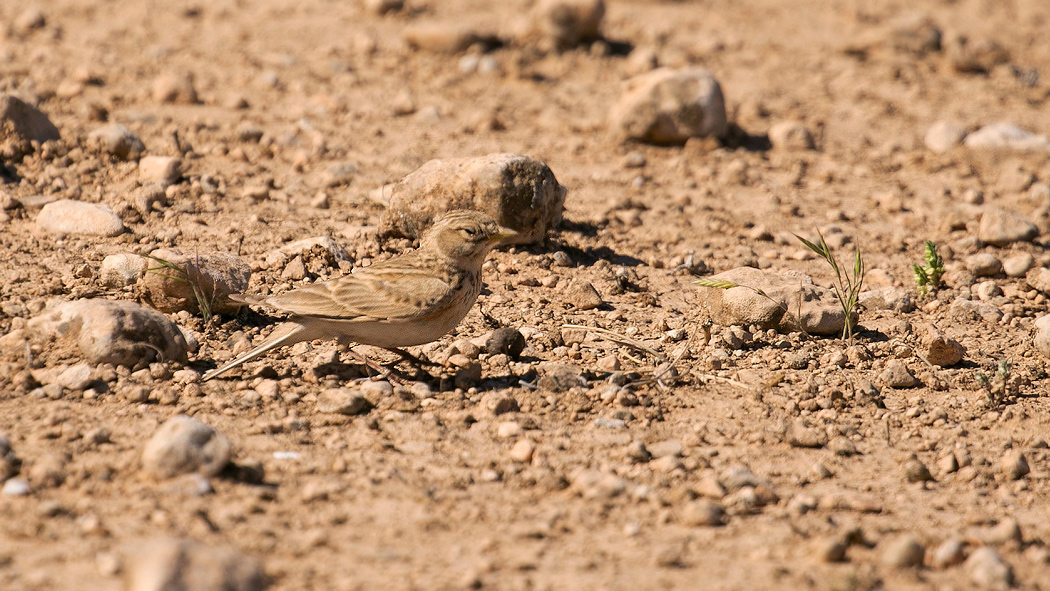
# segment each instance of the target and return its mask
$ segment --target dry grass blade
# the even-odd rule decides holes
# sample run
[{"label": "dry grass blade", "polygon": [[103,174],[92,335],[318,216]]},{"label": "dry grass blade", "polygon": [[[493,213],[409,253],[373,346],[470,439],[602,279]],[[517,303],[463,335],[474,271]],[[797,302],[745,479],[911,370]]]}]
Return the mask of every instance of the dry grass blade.
[{"label": "dry grass blade", "polygon": [[563,324],[561,328],[569,328],[582,329],[599,334],[609,340],[635,349],[646,353],[658,360],[658,361],[663,362],[667,360],[666,356],[641,342],[631,338],[603,328],[569,324]]}]

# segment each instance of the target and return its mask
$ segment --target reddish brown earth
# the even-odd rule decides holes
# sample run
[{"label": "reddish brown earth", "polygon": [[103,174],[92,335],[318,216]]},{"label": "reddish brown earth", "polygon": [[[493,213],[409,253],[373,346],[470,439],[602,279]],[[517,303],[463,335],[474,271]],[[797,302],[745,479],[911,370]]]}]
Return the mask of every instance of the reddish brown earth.
[{"label": "reddish brown earth", "polygon": [[[124,551],[161,535],[237,549],[262,561],[274,589],[966,589],[986,587],[965,566],[936,567],[933,552],[948,539],[963,542],[966,554],[988,545],[1011,566],[1018,589],[1050,589],[1047,439],[1050,435],[1046,361],[1032,346],[1033,320],[1046,312],[1046,298],[1015,277],[972,278],[962,261],[980,251],[1003,259],[1024,251],[1047,267],[1048,202],[1028,185],[1050,182],[1047,153],[929,151],[922,136],[940,118],[972,128],[1004,120],[1038,133],[1049,133],[1050,6],[1041,0],[873,1],[609,2],[602,30],[609,42],[554,54],[513,42],[528,2],[411,2],[403,12],[379,17],[348,1],[99,2],[56,0],[41,4],[45,25],[22,30],[18,2],[0,6],[0,90],[34,100],[60,130],[63,140],[8,167],[5,202],[51,195],[105,204],[120,214],[128,231],[114,238],[55,237],[38,229],[33,207],[7,210],[0,226],[0,332],[20,327],[52,298],[139,299],[139,291],[101,288],[94,275],[105,255],[173,246],[185,252],[234,252],[253,264],[289,240],[329,235],[344,245],[359,265],[409,249],[409,240],[376,241],[373,230],[383,212],[369,194],[434,159],[519,151],[545,161],[568,190],[564,225],[542,245],[494,252],[486,269],[488,292],[455,333],[421,351],[439,358],[456,339],[477,339],[493,329],[480,311],[506,326],[532,328],[523,358],[500,366],[482,357],[483,379],[456,389],[451,368],[428,369],[429,399],[391,395],[362,417],[322,413],[315,403],[324,388],[345,382],[317,378],[313,368],[332,359],[332,342],[285,350],[200,387],[173,381],[176,364],[155,368],[148,402],[128,401],[131,378],[118,371],[97,396],[40,397],[24,380],[25,352],[4,351],[0,422],[32,488],[25,496],[0,495],[0,588],[111,590],[136,558]],[[857,342],[760,332],[735,351],[717,324],[709,344],[699,329],[707,318],[686,263],[713,273],[744,265],[805,272],[829,286],[833,275],[788,234],[817,234],[834,235],[840,257],[861,247],[873,288],[889,283],[912,293],[919,307],[909,312],[862,310]],[[644,50],[668,66],[702,65],[720,79],[739,142],[692,141],[677,148],[622,144],[609,137],[606,115]],[[185,482],[154,482],[139,469],[142,446],[161,423],[177,414],[191,414],[228,436],[239,464],[262,464],[263,484],[230,475],[209,479],[214,493],[195,497]],[[128,125],[155,155],[181,155],[185,172],[160,210],[141,216],[128,200],[139,183],[137,165],[95,153],[85,138],[105,120]],[[401,32],[424,23],[461,23],[509,41],[490,53],[500,71],[464,73],[461,56],[407,49]],[[175,315],[201,342],[188,366],[203,372],[237,343],[267,332],[268,319],[254,313],[214,321]],[[1043,237],[998,248],[974,240],[982,207],[1013,209],[1042,228]],[[678,381],[653,383],[654,356],[595,332],[574,346],[560,345],[564,323],[604,328],[676,359]],[[921,54],[896,41],[899,18],[919,8],[944,32],[945,50]],[[948,46],[957,37],[998,43],[1007,58],[981,74],[954,69]],[[946,285],[920,299],[908,266],[921,260],[923,240],[936,241],[947,257]],[[918,356],[929,324],[966,346],[963,364],[932,370]],[[951,303],[990,279],[1002,290],[999,322],[951,312]],[[799,120],[815,135],[815,151],[766,150],[763,139],[772,124]],[[539,370],[552,363],[573,363],[589,381],[566,392],[534,387]],[[197,104],[163,103],[153,96],[157,78],[192,74]],[[898,539],[909,534],[927,550],[924,566],[899,566],[887,557]],[[606,305],[581,312],[565,300],[573,280],[593,283]],[[882,369],[897,358],[923,382],[916,388],[894,389],[879,383]],[[256,265],[249,292],[280,291],[297,283]],[[815,449],[795,446],[784,428],[801,421],[829,443]],[[634,387],[603,399],[614,357]],[[1016,480],[1003,473],[1001,459],[1022,452],[1031,472]],[[914,455],[933,479],[910,483],[905,467]],[[713,503],[726,510],[724,525],[700,525]],[[1010,363],[1005,391],[990,392],[1001,361]],[[511,449],[523,439],[535,445],[528,460]],[[848,547],[841,561],[827,561],[836,542]],[[334,179],[332,165],[352,164],[351,174]],[[645,156],[642,168],[625,166],[634,150]],[[864,393],[864,379],[880,388],[877,398]],[[961,449],[971,465],[951,469]],[[496,415],[509,397],[519,409]]]}]

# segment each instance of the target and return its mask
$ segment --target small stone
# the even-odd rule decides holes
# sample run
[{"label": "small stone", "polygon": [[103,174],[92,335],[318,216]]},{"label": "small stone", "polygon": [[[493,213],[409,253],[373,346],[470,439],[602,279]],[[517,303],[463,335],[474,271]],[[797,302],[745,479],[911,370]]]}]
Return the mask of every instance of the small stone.
[{"label": "small stone", "polygon": [[350,416],[368,413],[373,407],[373,403],[360,393],[351,389],[337,388],[330,388],[322,391],[317,400],[316,408],[318,412],[325,413],[340,414]]},{"label": "small stone", "polygon": [[23,496],[28,495],[31,490],[30,484],[27,480],[19,478],[9,478],[4,483],[0,493],[5,496]]},{"label": "small stone", "polygon": [[785,439],[792,447],[807,448],[820,448],[826,445],[828,441],[827,433],[823,430],[809,427],[801,418],[788,423],[785,433]]},{"label": "small stone", "polygon": [[568,390],[573,387],[582,386],[585,382],[581,371],[578,367],[568,364],[548,364],[540,367],[541,376],[537,383],[540,389],[551,392],[563,392]]},{"label": "small stone", "polygon": [[1008,564],[991,547],[982,547],[973,551],[963,564],[964,570],[969,574],[970,578],[979,588],[997,591],[1004,591],[1013,586],[1014,578],[1012,567]]},{"label": "small stone", "polygon": [[839,536],[819,539],[812,546],[813,551],[812,553],[816,561],[824,563],[836,563],[845,561],[848,548],[848,544]]},{"label": "small stone", "polygon": [[576,309],[581,311],[594,309],[599,307],[604,303],[600,295],[591,283],[578,279],[574,279],[569,285],[563,296],[565,302],[571,305]]},{"label": "small stone", "polygon": [[572,489],[586,499],[607,499],[615,497],[623,493],[627,487],[627,482],[621,478],[615,475],[596,470],[582,470],[572,480]]},{"label": "small stone", "polygon": [[59,131],[46,115],[42,111],[14,96],[7,94],[0,94],[0,128],[4,133],[5,143],[12,142],[8,147],[14,160],[20,161],[21,157],[34,151],[33,142],[41,144],[51,140],[61,139]]},{"label": "small stone", "polygon": [[621,138],[656,144],[684,144],[689,138],[722,137],[727,133],[728,126],[724,99],[720,85],[710,72],[700,67],[678,69],[660,68],[629,79],[626,90],[609,111],[609,127]]},{"label": "small stone", "polygon": [[465,51],[474,44],[484,42],[488,36],[479,33],[468,26],[443,23],[426,23],[405,27],[402,32],[402,36],[407,46],[415,50],[420,50],[440,54],[457,54]]},{"label": "small stone", "polygon": [[516,421],[506,421],[500,423],[497,428],[497,436],[503,439],[506,439],[516,437],[521,434],[522,430],[520,423]]},{"label": "small stone", "polygon": [[925,549],[915,536],[909,534],[905,534],[889,542],[882,556],[883,563],[894,568],[908,568],[922,565],[925,553]]},{"label": "small stone", "polygon": [[194,541],[165,538],[161,538],[144,543],[129,545],[122,561],[125,573],[125,591],[155,591],[179,589],[205,591],[263,591],[269,584],[261,563],[231,547],[209,547]]},{"label": "small stone", "polygon": [[924,142],[927,148],[932,151],[938,153],[946,153],[958,146],[961,145],[966,135],[966,128],[961,125],[951,122],[942,120],[935,123],[929,128],[924,138]]},{"label": "small stone", "polygon": [[103,126],[91,132],[87,138],[99,149],[123,160],[138,160],[147,149],[140,138],[124,125],[115,123]]},{"label": "small stone", "polygon": [[143,469],[154,478],[165,479],[188,473],[198,473],[206,477],[215,476],[228,464],[231,456],[232,445],[226,437],[213,428],[194,418],[183,415],[176,415],[163,424],[144,446],[142,457]]},{"label": "small stone", "polygon": [[971,271],[975,277],[992,277],[998,274],[1002,270],[1003,266],[1001,261],[996,256],[989,253],[978,253],[968,257],[965,261],[966,268]]},{"label": "small stone", "polygon": [[987,531],[983,537],[986,543],[993,545],[1015,543],[1023,543],[1023,536],[1020,526],[1016,520],[1012,518],[1006,518]]},{"label": "small stone", "polygon": [[898,389],[903,388],[912,388],[919,385],[919,381],[914,377],[906,365],[900,360],[893,359],[887,362],[886,366],[879,376],[880,381],[887,387]]},{"label": "small stone", "polygon": [[1037,267],[1028,271],[1025,276],[1026,283],[1030,287],[1041,292],[1045,295],[1050,295],[1050,269],[1043,267]]},{"label": "small stone", "polygon": [[482,397],[480,404],[481,407],[489,411],[492,415],[497,416],[512,412],[517,412],[520,408],[516,399],[508,394],[490,392]]},{"label": "small stone", "polygon": [[533,7],[529,15],[530,25],[527,37],[535,38],[541,49],[567,50],[576,47],[580,44],[597,40],[601,37],[600,28],[605,12],[604,0],[539,0]]},{"label": "small stone", "polygon": [[88,364],[83,362],[74,365],[65,370],[56,377],[55,383],[69,390],[79,392],[88,388],[91,384],[93,380],[92,373],[92,367]]},{"label": "small stone", "polygon": [[1010,449],[1005,451],[1000,460],[1000,464],[1003,475],[1010,480],[1018,480],[1029,474],[1030,468],[1027,460],[1025,456],[1020,450],[1014,449]]},{"label": "small stone", "polygon": [[622,161],[623,167],[628,169],[637,168],[642,168],[646,166],[647,162],[645,155],[641,152],[636,150],[627,154]]},{"label": "small stone", "polygon": [[1036,332],[1033,339],[1033,344],[1036,350],[1045,357],[1050,358],[1050,315],[1044,315],[1037,319],[1034,324]]},{"label": "small stone", "polygon": [[107,256],[103,259],[98,276],[98,280],[103,286],[113,288],[120,288],[134,285],[145,274],[148,264],[145,258],[138,255],[121,253]]},{"label": "small stone", "polygon": [[725,524],[726,518],[726,513],[724,508],[719,504],[714,502],[703,500],[695,500],[687,503],[682,510],[682,520],[685,525],[692,526],[720,526]]},{"label": "small stone", "polygon": [[675,456],[665,456],[660,458],[654,459],[649,462],[649,466],[655,473],[669,473],[675,470],[683,468],[683,464]]},{"label": "small stone", "polygon": [[366,10],[372,14],[380,16],[399,11],[404,7],[404,0],[364,0],[363,5]]},{"label": "small stone", "polygon": [[1003,294],[1002,291],[994,281],[985,281],[979,283],[975,286],[972,289],[973,294],[977,296],[980,301],[988,301]]},{"label": "small stone", "polygon": [[941,543],[934,551],[931,560],[931,566],[938,569],[942,569],[961,564],[965,558],[965,546],[962,541],[952,538]]},{"label": "small stone", "polygon": [[848,438],[842,436],[838,436],[830,439],[827,444],[827,448],[839,456],[847,457],[855,455],[859,453],[854,443]]},{"label": "small stone", "polygon": [[154,80],[152,90],[154,100],[160,103],[179,104],[194,104],[199,103],[192,76],[186,75],[163,74]]},{"label": "small stone", "polygon": [[36,222],[40,228],[50,233],[63,235],[67,234],[110,237],[119,235],[124,232],[124,226],[119,216],[108,207],[104,205],[71,200],[58,200],[45,205],[37,215]]},{"label": "small stone", "polygon": [[1020,151],[1045,152],[1050,150],[1050,138],[1044,135],[1037,135],[1009,123],[997,123],[982,127],[966,136],[964,143],[970,149],[1008,149]]},{"label": "small stone", "polygon": [[996,246],[1005,246],[1017,242],[1031,242],[1039,233],[1037,226],[1021,216],[1013,212],[997,208],[988,208],[982,215],[978,230],[978,237],[982,242]]},{"label": "small stone", "polygon": [[1008,277],[1016,278],[1025,276],[1027,272],[1035,266],[1035,259],[1030,253],[1022,253],[1020,254],[1008,257],[1002,262],[1003,270]]},{"label": "small stone", "polygon": [[68,459],[65,455],[51,454],[43,456],[33,463],[28,470],[27,474],[29,482],[36,488],[54,488],[62,485],[66,478],[67,474],[66,465]]},{"label": "small stone", "polygon": [[932,364],[942,367],[949,367],[961,362],[965,355],[966,351],[965,347],[956,340],[938,332],[934,332],[924,340],[924,351],[926,359]]},{"label": "small stone", "polygon": [[509,457],[514,461],[521,463],[531,463],[535,449],[535,447],[532,441],[528,439],[521,439],[512,448],[509,453]]},{"label": "small stone", "polygon": [[181,159],[175,157],[165,156],[145,156],[139,162],[139,178],[144,182],[155,182],[164,185],[170,184],[176,182],[182,175],[182,164]]},{"label": "small stone", "polygon": [[911,483],[920,482],[925,482],[934,480],[929,470],[916,456],[912,455],[904,462],[903,470],[906,481]]},{"label": "small stone", "polygon": [[27,34],[36,29],[43,29],[46,25],[46,17],[44,12],[38,7],[27,7],[15,18],[12,23],[14,30],[22,34]]},{"label": "small stone", "polygon": [[956,472],[959,468],[957,459],[953,453],[949,453],[938,460],[937,467],[942,474],[948,474]]},{"label": "small stone", "polygon": [[485,348],[487,352],[491,355],[505,354],[512,359],[518,359],[525,348],[525,339],[521,332],[515,328],[505,327],[494,330],[486,341]]},{"label": "small stone", "polygon": [[598,359],[596,365],[597,369],[604,372],[616,372],[620,370],[620,362],[619,357],[615,354],[610,354]]},{"label": "small stone", "polygon": [[666,440],[653,443],[645,446],[653,458],[672,457],[677,458],[682,457],[684,449],[681,442],[674,440]]},{"label": "small stone", "polygon": [[773,125],[768,134],[770,142],[774,149],[789,151],[809,150],[813,149],[814,145],[813,137],[810,132],[801,122],[795,121],[783,121]]}]

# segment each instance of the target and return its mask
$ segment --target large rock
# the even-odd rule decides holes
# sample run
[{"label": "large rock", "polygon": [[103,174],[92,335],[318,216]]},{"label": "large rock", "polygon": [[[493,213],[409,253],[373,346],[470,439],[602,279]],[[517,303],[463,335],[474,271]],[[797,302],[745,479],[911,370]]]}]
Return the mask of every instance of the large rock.
[{"label": "large rock", "polygon": [[36,219],[37,226],[52,234],[67,235],[65,234],[112,237],[123,233],[125,227],[119,217],[109,206],[72,200],[59,200],[44,205]]},{"label": "large rock", "polygon": [[198,287],[207,307],[214,313],[236,312],[243,305],[229,300],[228,295],[243,292],[248,286],[251,270],[247,263],[235,255],[227,253],[213,253],[186,255],[173,250],[160,249],[152,252],[147,258],[150,268],[145,274],[142,282],[150,303],[159,310],[166,312],[189,311],[193,313],[201,313],[198,297],[193,285]]},{"label": "large rock", "polygon": [[526,155],[499,153],[480,157],[429,161],[393,186],[386,212],[381,220],[380,233],[384,235],[399,235],[415,238],[420,236],[435,218],[448,211],[456,209],[475,209],[491,215],[498,223],[519,232],[513,243],[523,244],[540,242],[561,220],[566,190],[559,185],[552,171],[542,162]]},{"label": "large rock", "polygon": [[1013,212],[997,208],[989,208],[982,215],[978,230],[978,237],[982,242],[997,246],[1004,246],[1016,242],[1031,242],[1039,233],[1037,226],[1023,217]]},{"label": "large rock", "polygon": [[46,115],[38,109],[11,95],[0,95],[0,159],[17,161],[32,151],[32,142],[42,143],[47,141],[60,139],[59,131]]},{"label": "large rock", "polygon": [[133,302],[97,299],[60,302],[27,322],[27,331],[31,340],[51,342],[68,351],[60,351],[63,357],[75,355],[77,350],[88,362],[95,364],[108,363],[132,367],[144,366],[153,361],[187,361],[188,344],[178,326],[161,313]]},{"label": "large rock", "polygon": [[600,39],[602,20],[605,14],[605,6],[603,0],[539,0],[530,12],[530,34],[542,48],[560,50],[570,49],[584,43]]},{"label": "large rock", "polygon": [[184,415],[178,415],[171,418],[160,427],[145,445],[142,456],[143,469],[150,476],[159,479],[166,479],[184,474],[195,473],[208,477],[217,475],[230,461],[232,445],[228,439],[212,427],[195,418]]},{"label": "large rock", "polygon": [[748,267],[741,267],[712,276],[711,280],[728,281],[737,285],[729,289],[703,288],[699,293],[701,299],[708,308],[715,322],[722,325],[757,325],[764,329],[772,328],[787,332],[798,331],[800,327],[810,334],[831,335],[841,334],[845,325],[845,315],[830,289],[816,286],[808,275],[795,272],[780,274]]},{"label": "large rock", "polygon": [[269,582],[259,561],[231,547],[208,547],[192,540],[162,538],[128,547],[123,560],[126,576],[124,590],[129,591],[168,591],[183,590],[206,591],[261,591],[267,587]]},{"label": "large rock", "polygon": [[704,68],[695,67],[683,69],[660,68],[628,80],[626,90],[610,110],[608,119],[611,130],[621,138],[656,144],[684,144],[689,138],[722,137],[727,133],[727,118],[724,99],[720,85],[711,73]]}]

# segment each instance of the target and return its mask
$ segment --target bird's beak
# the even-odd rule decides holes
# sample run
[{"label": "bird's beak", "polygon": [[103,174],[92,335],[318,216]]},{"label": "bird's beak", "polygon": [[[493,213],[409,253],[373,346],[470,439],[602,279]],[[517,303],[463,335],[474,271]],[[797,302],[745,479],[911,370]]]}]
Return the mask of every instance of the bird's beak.
[{"label": "bird's beak", "polygon": [[519,232],[506,227],[500,226],[497,232],[491,235],[490,240],[495,244],[501,244],[512,238],[517,236]]}]

